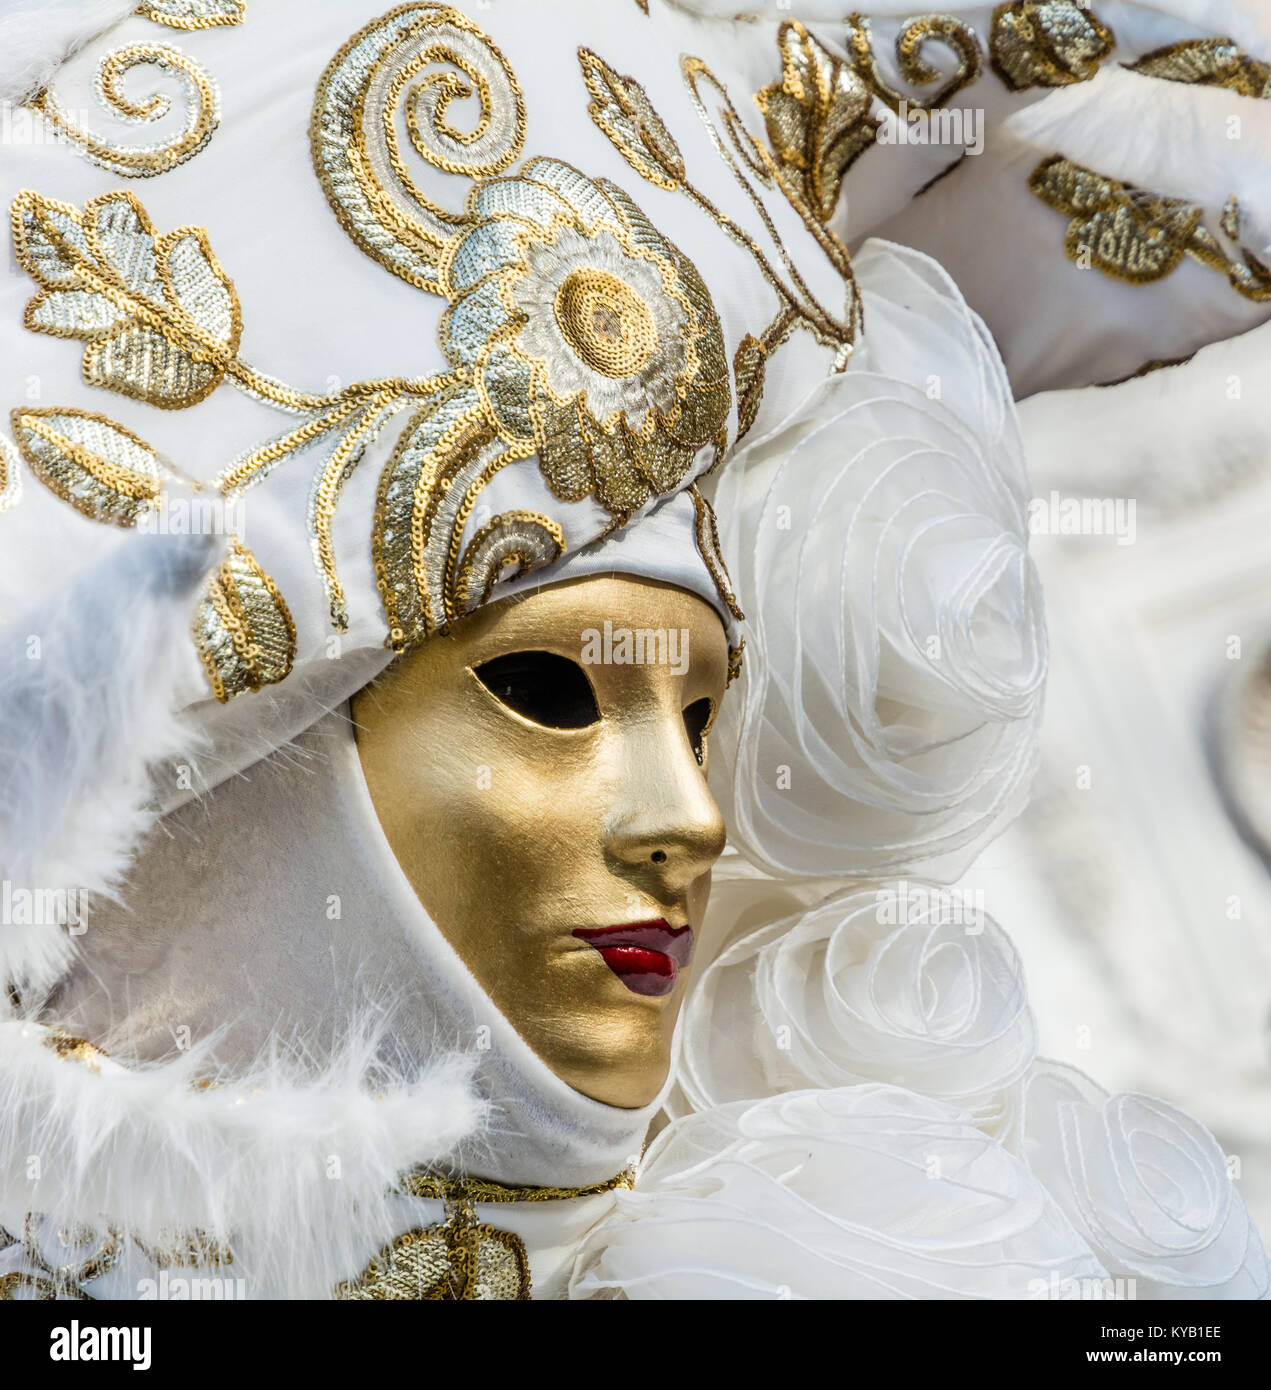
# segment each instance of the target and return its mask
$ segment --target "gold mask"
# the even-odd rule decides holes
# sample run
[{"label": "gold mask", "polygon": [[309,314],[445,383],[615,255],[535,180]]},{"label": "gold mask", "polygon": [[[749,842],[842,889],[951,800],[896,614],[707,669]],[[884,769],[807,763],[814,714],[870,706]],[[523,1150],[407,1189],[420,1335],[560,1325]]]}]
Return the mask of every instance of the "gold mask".
[{"label": "gold mask", "polygon": [[654,1099],[668,1074],[672,1031],[683,997],[690,952],[708,900],[711,866],[724,847],[725,825],[706,784],[706,735],[727,681],[728,645],[720,618],[706,602],[676,587],[635,578],[602,576],[570,581],[486,606],[406,655],[352,703],[362,767],[383,831],[423,906],[499,1010],[553,1072],[585,1095],[618,1107],[639,1107]]}]

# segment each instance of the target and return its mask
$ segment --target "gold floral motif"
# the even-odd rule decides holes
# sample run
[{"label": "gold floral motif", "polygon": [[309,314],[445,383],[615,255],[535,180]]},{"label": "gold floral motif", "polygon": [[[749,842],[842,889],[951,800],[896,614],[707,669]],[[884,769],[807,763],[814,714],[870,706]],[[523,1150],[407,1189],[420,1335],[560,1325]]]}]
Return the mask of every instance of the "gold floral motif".
[{"label": "gold floral motif", "polygon": [[139,15],[170,27],[183,30],[194,30],[242,24],[246,16],[247,0],[143,0],[137,11]]},{"label": "gold floral motif", "polygon": [[112,192],[89,200],[82,209],[23,190],[12,204],[14,246],[20,264],[44,288],[27,305],[23,324],[32,331],[86,342],[82,373],[87,382],[166,409],[181,409],[204,399],[219,385],[235,358],[243,325],[233,284],[217,262],[202,228],[186,226],[158,237],[141,203],[130,192]]},{"label": "gold floral motif", "polygon": [[[593,497],[618,521],[681,484],[701,449],[722,450],[731,395],[721,327],[706,289],[692,264],[654,229],[640,209],[614,184],[593,181],[561,161],[534,158],[515,176],[479,183],[468,199],[470,229],[447,246],[439,271],[450,304],[442,317],[439,337],[454,370],[446,386],[411,419],[381,477],[372,549],[393,645],[399,647],[444,627],[457,616],[458,544],[481,491],[503,466],[534,456],[553,494],[568,502]],[[552,552],[541,540],[524,559],[529,563]]]},{"label": "gold floral motif", "polygon": [[1002,81],[1015,92],[1037,87],[1056,87],[1090,80],[1115,46],[1115,35],[1088,8],[1074,0],[1016,0],[997,6],[993,13],[989,43],[991,64]]},{"label": "gold floral motif", "polygon": [[[337,53],[319,83],[310,129],[313,164],[330,205],[354,243],[384,267],[419,288],[439,292],[438,263],[448,241],[468,220],[463,212],[450,212],[425,196],[403,161],[394,121],[398,102],[405,100],[413,149],[429,166],[470,178],[488,178],[506,170],[522,152],[526,127],[523,96],[510,65],[488,37],[457,9],[428,3],[402,5],[364,27]],[[482,112],[473,130],[457,130],[446,118],[451,101],[476,95]],[[423,72],[436,64],[448,64],[454,72]]]},{"label": "gold floral motif", "polygon": [[208,144],[220,121],[219,92],[213,80],[192,58],[172,46],[154,44],[133,44],[108,53],[99,66],[95,84],[98,100],[105,109],[126,122],[141,123],[160,120],[171,110],[171,98],[158,92],[138,103],[124,92],[124,78],[134,69],[148,65],[181,82],[187,115],[183,130],[169,139],[150,146],[133,146],[101,137],[81,127],[47,88],[28,102],[92,164],[124,177],[149,177],[165,173],[197,155]]},{"label": "gold floral motif", "polygon": [[1254,59],[1231,39],[1222,36],[1174,43],[1149,52],[1127,67],[1141,74],[1178,82],[1225,88],[1246,96],[1263,99],[1271,98],[1271,64]]},{"label": "gold floral motif", "polygon": [[[1242,296],[1258,302],[1271,299],[1271,270],[1246,251],[1243,264],[1229,260],[1216,238],[1203,225],[1201,208],[1185,200],[1154,195],[1129,187],[1056,155],[1040,162],[1029,179],[1029,186],[1045,203],[1070,217],[1064,240],[1066,255],[1079,264],[1090,265],[1115,278],[1138,285],[1157,281],[1172,272],[1186,255],[1223,274]],[[1228,229],[1235,227],[1229,212],[1224,219]]]},{"label": "gold floral motif", "polygon": [[895,53],[901,76],[913,86],[926,87],[941,79],[942,73],[922,56],[923,47],[933,41],[951,49],[957,56],[957,66],[935,93],[925,97],[908,94],[891,86],[883,76],[875,54],[869,20],[863,14],[853,13],[848,16],[847,52],[852,63],[867,88],[895,111],[903,101],[910,110],[932,110],[944,105],[958,92],[978,80],[982,66],[982,55],[974,32],[968,25],[949,15],[928,15],[912,20],[900,30],[895,41]]},{"label": "gold floral motif", "polygon": [[191,623],[194,640],[217,701],[225,702],[237,694],[283,680],[291,671],[296,652],[296,631],[290,611],[272,578],[266,574],[246,547],[235,538],[223,563],[209,582]]},{"label": "gold floral motif", "polygon": [[871,93],[854,68],[833,55],[798,21],[786,21],[779,27],[778,42],[782,59],[782,80],[762,89],[754,98],[765,118],[769,140],[779,161],[797,171],[806,201],[821,220],[827,222],[836,208],[843,178],[856,159],[873,143],[880,122],[870,115]]},{"label": "gold floral motif", "polygon": [[145,441],[103,415],[66,408],[18,409],[10,416],[14,435],[31,472],[44,484],[88,518],[133,528],[140,516],[158,503],[161,471],[155,451]]}]

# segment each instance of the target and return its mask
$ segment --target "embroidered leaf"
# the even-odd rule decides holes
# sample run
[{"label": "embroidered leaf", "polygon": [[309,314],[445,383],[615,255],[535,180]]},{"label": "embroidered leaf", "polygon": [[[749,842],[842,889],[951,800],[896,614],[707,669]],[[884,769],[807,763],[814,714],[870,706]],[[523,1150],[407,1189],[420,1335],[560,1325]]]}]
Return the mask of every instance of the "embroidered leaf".
[{"label": "embroidered leaf", "polygon": [[753,424],[762,399],[765,382],[767,353],[763,343],[752,335],[747,334],[738,346],[734,359],[734,371],[738,408],[738,442],[749,431]]},{"label": "embroidered leaf", "polygon": [[11,419],[15,439],[29,467],[39,480],[89,518],[126,527],[134,526],[138,518],[158,501],[161,470],[155,449],[130,431],[103,416],[70,408],[14,410]]},{"label": "embroidered leaf", "polygon": [[834,212],[845,173],[873,141],[880,122],[870,115],[871,95],[864,82],[850,66],[833,55],[796,20],[782,23],[778,37],[783,69],[782,80],[757,92],[755,102],[763,112],[772,149],[783,166],[798,171],[801,191],[817,217],[826,222]]},{"label": "embroidered leaf", "polygon": [[1230,38],[1219,37],[1184,41],[1153,50],[1128,66],[1133,71],[1167,80],[1192,84],[1221,87],[1255,98],[1271,98],[1271,65],[1253,58]]},{"label": "embroidered leaf", "polygon": [[23,323],[33,331],[87,342],[82,371],[87,382],[166,409],[179,409],[198,403],[218,387],[237,351],[241,333],[241,315],[234,286],[213,255],[203,228],[185,227],[158,237],[143,207],[131,193],[118,191],[90,200],[81,211],[28,192],[20,193],[13,206],[15,245],[21,265],[45,288],[28,303]]},{"label": "embroidered leaf", "polygon": [[296,630],[291,613],[272,578],[261,567],[252,552],[235,538],[224,562],[208,582],[194,618],[192,630],[195,643],[217,700],[223,703],[241,693],[283,680],[291,672],[296,652]]},{"label": "embroidered leaf", "polygon": [[242,23],[246,15],[246,0],[144,0],[136,12],[144,17],[173,28],[184,30],[194,30],[219,26],[232,26]]},{"label": "embroidered leaf", "polygon": [[593,98],[588,107],[589,114],[628,162],[648,181],[669,190],[678,188],[686,173],[681,152],[642,88],[631,78],[618,74],[593,52],[585,48],[578,51],[584,80]]},{"label": "embroidered leaf", "polygon": [[1006,85],[1017,92],[1034,87],[1056,87],[1090,80],[1116,44],[1115,36],[1097,17],[1076,0],[1015,0],[998,6],[993,15],[989,46],[992,66]]}]

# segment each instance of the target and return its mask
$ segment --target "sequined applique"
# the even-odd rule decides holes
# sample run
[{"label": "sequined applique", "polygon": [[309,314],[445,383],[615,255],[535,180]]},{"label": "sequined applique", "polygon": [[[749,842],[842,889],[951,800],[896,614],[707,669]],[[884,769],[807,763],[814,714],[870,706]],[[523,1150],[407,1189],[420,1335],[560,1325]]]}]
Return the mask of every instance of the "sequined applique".
[{"label": "sequined applique", "polygon": [[741,674],[746,643],[744,638],[738,645],[729,649],[728,668],[726,682],[726,688],[731,685]]},{"label": "sequined applique", "polygon": [[18,452],[14,446],[4,435],[0,433],[0,514],[17,504],[21,498],[22,486]]},{"label": "sequined applique", "polygon": [[296,652],[296,631],[292,616],[274,581],[264,572],[250,551],[235,538],[223,563],[209,582],[191,624],[195,643],[217,700],[224,703],[237,694],[283,680],[291,671]]},{"label": "sequined applique", "polygon": [[61,1059],[75,1061],[94,1074],[100,1074],[102,1062],[108,1060],[107,1055],[86,1039],[72,1034],[62,1029],[54,1027],[46,1027],[42,1039],[43,1045],[53,1052]]},{"label": "sequined applique", "polygon": [[1255,59],[1228,37],[1216,37],[1183,41],[1153,50],[1127,66],[1131,70],[1150,76],[1177,82],[1225,88],[1246,96],[1262,99],[1271,98],[1271,64]]},{"label": "sequined applique", "polygon": [[763,341],[748,333],[739,344],[734,356],[733,366],[738,408],[738,422],[737,441],[741,440],[753,425],[762,401],[766,374],[766,362],[769,350]]},{"label": "sequined applique", "polygon": [[132,528],[141,515],[158,504],[161,474],[156,452],[135,434],[102,415],[67,408],[17,409],[10,416],[13,432],[26,463],[41,482],[88,518]]},{"label": "sequined applique", "polygon": [[[639,208],[615,184],[592,181],[560,160],[533,159],[516,175],[480,184],[468,199],[472,228],[449,245],[439,270],[449,303],[440,323],[440,341],[455,371],[448,385],[411,419],[381,477],[373,536],[374,559],[394,647],[419,639],[456,617],[458,547],[464,525],[488,481],[506,465],[534,456],[552,493],[568,502],[593,497],[618,521],[681,484],[701,449],[723,447],[731,393],[720,325],[706,288],[691,263],[655,230]],[[540,539],[526,558],[530,564],[552,552]]]},{"label": "sequined applique", "polygon": [[21,1238],[16,1238],[0,1230],[0,1244],[20,1244],[29,1269],[0,1275],[0,1301],[16,1301],[21,1290],[28,1290],[35,1301],[55,1301],[61,1299],[93,1301],[94,1296],[83,1287],[106,1275],[117,1264],[122,1250],[122,1240],[117,1232],[109,1230],[99,1245],[95,1233],[86,1229],[64,1230],[58,1232],[58,1239],[65,1248],[97,1244],[97,1248],[83,1260],[55,1264],[45,1254],[37,1232],[37,1225],[42,1219],[37,1213],[26,1215]]},{"label": "sequined applique", "polygon": [[495,1300],[528,1300],[533,1292],[525,1245],[517,1235],[476,1220],[475,1204],[537,1203],[594,1196],[632,1185],[633,1175],[627,1171],[603,1182],[582,1187],[516,1187],[480,1180],[455,1180],[418,1172],[404,1175],[398,1190],[407,1195],[444,1202],[445,1221],[405,1233],[376,1255],[357,1278],[339,1284],[333,1294],[337,1299],[368,1301],[401,1300],[452,1301]]},{"label": "sequined applique", "polygon": [[679,148],[639,84],[617,73],[590,50],[580,48],[579,57],[585,83],[592,97],[587,110],[593,121],[607,136],[632,167],[645,179],[672,192],[679,188],[685,176],[684,161]]},{"label": "sequined applique", "polygon": [[446,1205],[446,1221],[402,1234],[370,1261],[360,1276],[336,1286],[335,1299],[358,1301],[410,1300],[437,1301],[525,1301],[531,1297],[531,1283],[526,1246],[517,1235],[477,1221],[469,1203],[451,1202]]},{"label": "sequined applique", "polygon": [[203,1231],[196,1230],[188,1233],[162,1234],[151,1244],[133,1236],[133,1242],[145,1257],[158,1269],[223,1267],[234,1264],[234,1253],[230,1246],[214,1239]]},{"label": "sequined applique", "polygon": [[489,599],[496,582],[503,578],[513,578],[554,563],[565,550],[564,536],[559,524],[542,514],[525,510],[513,510],[496,515],[472,537],[465,549],[454,583],[451,607],[458,616],[471,612]]},{"label": "sequined applique", "polygon": [[[446,172],[474,179],[493,177],[507,169],[522,152],[526,127],[524,99],[511,67],[489,38],[459,10],[426,2],[402,5],[364,27],[348,41],[328,66],[318,86],[310,130],[313,164],[329,203],[353,242],[382,266],[421,289],[441,292],[437,267],[448,240],[469,221],[465,212],[447,210],[427,197],[412,178],[402,156],[394,121],[398,103],[405,104],[412,147],[427,163]],[[459,131],[446,119],[451,101],[476,95],[482,112],[473,130]],[[421,75],[425,67],[442,62],[455,71]]]},{"label": "sequined applique", "polygon": [[171,98],[158,92],[139,102],[124,92],[124,80],[136,67],[152,66],[167,78],[175,78],[181,86],[186,115],[183,129],[168,139],[145,145],[132,145],[100,136],[82,127],[62,105],[51,89],[44,89],[27,103],[88,160],[109,172],[126,177],[150,177],[167,172],[197,155],[210,141],[220,121],[220,93],[213,79],[189,56],[169,45],[139,43],[117,49],[104,56],[96,75],[95,88],[99,103],[112,115],[125,122],[140,124],[160,120],[171,110]]},{"label": "sequined applique", "polygon": [[246,16],[247,0],[143,0],[136,12],[141,16],[176,29],[193,30],[242,24]]},{"label": "sequined applique", "polygon": [[1086,5],[1075,0],[1016,0],[997,6],[993,13],[989,41],[990,61],[995,72],[1008,87],[1017,92],[1037,87],[1056,87],[1090,80],[1115,46],[1115,36]]},{"label": "sequined applique", "polygon": [[[916,87],[927,87],[943,78],[942,84],[934,93],[924,96],[906,93],[892,86],[884,77],[875,55],[869,18],[854,12],[846,20],[849,30],[846,45],[850,60],[869,90],[896,111],[903,102],[908,110],[932,110],[944,105],[959,91],[975,82],[981,74],[982,54],[974,32],[969,25],[949,15],[928,15],[911,20],[898,33],[895,42],[896,61],[903,79]],[[927,43],[936,43],[953,51],[957,58],[957,67],[946,77],[922,55]]]},{"label": "sequined applique", "polygon": [[828,220],[837,206],[842,181],[849,168],[874,141],[880,122],[870,114],[871,92],[854,68],[829,52],[798,21],[787,21],[780,26],[778,40],[782,61],[782,80],[762,89],[754,98],[764,115],[769,141],[778,160],[795,170],[808,204],[823,222]]},{"label": "sequined applique", "polygon": [[[1057,155],[1042,161],[1031,174],[1028,187],[1047,204],[1070,217],[1063,244],[1069,259],[1135,285],[1157,281],[1172,272],[1186,255],[1223,274],[1242,296],[1259,302],[1271,299],[1271,270],[1246,250],[1243,264],[1230,260],[1213,234],[1203,225],[1201,208],[1185,200],[1154,195],[1129,187]],[[1230,236],[1237,226],[1229,212],[1224,215],[1224,227]]]},{"label": "sequined applique", "polygon": [[693,485],[689,489],[695,507],[695,533],[698,550],[711,576],[720,598],[731,614],[739,621],[744,621],[745,615],[738,604],[721,550],[715,513],[709,501],[697,486]]},{"label": "sequined applique", "polygon": [[202,228],[186,227],[158,236],[142,205],[130,192],[113,192],[88,200],[83,210],[24,190],[11,206],[14,244],[19,263],[44,288],[27,304],[23,324],[32,331],[86,342],[82,372],[87,382],[165,409],[180,409],[201,401],[214,391],[234,362],[243,326],[235,287],[217,262]]}]

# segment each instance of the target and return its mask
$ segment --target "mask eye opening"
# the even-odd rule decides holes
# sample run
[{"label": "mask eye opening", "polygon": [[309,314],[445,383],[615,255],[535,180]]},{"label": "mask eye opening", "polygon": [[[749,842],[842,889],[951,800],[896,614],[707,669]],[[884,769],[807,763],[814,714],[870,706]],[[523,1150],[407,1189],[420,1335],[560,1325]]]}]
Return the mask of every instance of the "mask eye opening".
[{"label": "mask eye opening", "polygon": [[601,715],[592,686],[581,666],[568,658],[547,651],[523,651],[504,654],[471,668],[473,674],[501,704],[530,722],[552,729],[580,729],[599,722]]},{"label": "mask eye opening", "polygon": [[687,706],[682,713],[686,732],[690,746],[699,765],[704,765],[707,739],[714,721],[716,709],[715,702],[708,697],[703,697]]}]

